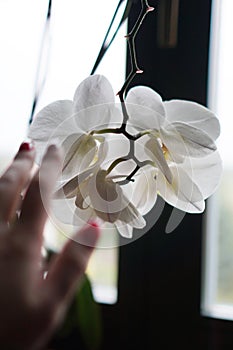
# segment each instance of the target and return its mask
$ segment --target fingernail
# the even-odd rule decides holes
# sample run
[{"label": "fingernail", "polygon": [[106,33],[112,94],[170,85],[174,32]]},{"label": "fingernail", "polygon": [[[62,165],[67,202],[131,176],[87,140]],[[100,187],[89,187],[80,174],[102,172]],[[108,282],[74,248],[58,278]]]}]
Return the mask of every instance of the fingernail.
[{"label": "fingernail", "polygon": [[34,149],[34,145],[32,141],[27,141],[23,142],[20,146],[19,151],[30,151]]},{"label": "fingernail", "polygon": [[93,226],[91,227],[99,228],[99,224],[94,220],[90,220],[89,222],[88,220],[88,225]]}]

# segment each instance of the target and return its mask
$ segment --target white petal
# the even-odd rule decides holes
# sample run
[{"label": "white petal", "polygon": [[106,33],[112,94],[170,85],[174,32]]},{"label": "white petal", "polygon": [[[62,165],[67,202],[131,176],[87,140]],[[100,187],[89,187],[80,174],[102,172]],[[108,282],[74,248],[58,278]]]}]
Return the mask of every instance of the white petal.
[{"label": "white petal", "polygon": [[73,117],[78,128],[84,132],[88,132],[106,129],[112,126],[116,127],[116,125],[121,126],[122,117],[121,113],[117,107],[116,109],[115,103],[106,103],[104,104],[99,104],[82,110],[73,114]]},{"label": "white petal", "polygon": [[98,105],[109,103],[113,103],[115,100],[114,92],[110,83],[104,76],[100,75],[94,75],[89,77],[82,81],[76,90],[73,100],[74,100],[74,113],[81,111],[93,106]]},{"label": "white petal", "polygon": [[141,214],[132,203],[129,203],[128,206],[125,206],[125,209],[121,211],[119,216],[118,217],[119,220],[128,224],[133,227],[141,229],[141,228],[145,227],[146,223],[146,222],[142,215]]},{"label": "white petal", "polygon": [[153,162],[155,167],[161,170],[165,176],[167,180],[167,181],[171,183],[172,179],[172,175],[164,155],[162,148],[161,142],[158,141],[157,137],[154,136],[150,134],[149,135],[145,135],[137,140],[135,143],[135,154],[138,160],[142,162],[147,161],[149,160]]},{"label": "white petal", "polygon": [[216,146],[212,139],[203,131],[187,124],[183,123],[172,123],[174,124],[167,125],[166,128],[161,128],[160,133],[162,142],[168,149],[171,154],[175,154],[183,156],[192,157],[202,157],[215,151],[216,150]]},{"label": "white petal", "polygon": [[65,194],[65,196],[74,196],[76,192],[75,192],[77,187],[80,183],[84,181],[90,176],[97,172],[101,163],[103,162],[105,158],[107,153],[108,147],[107,143],[103,142],[102,144],[101,142],[99,149],[98,158],[96,162],[87,169],[79,174],[75,176],[71,179],[67,181],[68,180],[64,180],[60,181],[56,187],[55,197],[58,198],[63,198]]},{"label": "white petal", "polygon": [[94,166],[91,167],[82,173],[77,175],[67,182],[68,181],[62,181],[55,193],[55,197],[58,198],[63,198],[64,196],[68,198],[71,198],[75,196],[77,187],[79,186],[79,184],[86,180],[93,172],[93,169],[96,167]]},{"label": "white petal", "polygon": [[88,194],[89,196],[88,180],[84,181],[77,187],[76,194],[75,204],[77,208],[82,209],[87,209],[89,206],[90,200],[89,202]]},{"label": "white petal", "polygon": [[116,225],[118,231],[122,237],[128,238],[132,238],[133,236],[133,227],[129,225],[124,223],[119,220],[120,221],[116,221],[115,225]]},{"label": "white petal", "polygon": [[205,205],[202,193],[198,187],[191,178],[182,167],[180,164],[177,166],[171,166],[171,170],[173,175],[173,181],[171,185],[166,181],[162,173],[159,172],[157,178],[157,183],[158,193],[166,202],[175,207],[186,212],[193,213],[199,213],[204,211]]},{"label": "white petal", "polygon": [[112,109],[110,115],[110,119],[108,123],[110,125],[107,127],[112,128],[120,128],[122,124],[123,120],[122,105],[119,103],[115,103],[115,107],[113,108],[113,104],[108,104],[111,105],[112,105]]},{"label": "white petal", "polygon": [[125,136],[121,135],[109,134],[106,138],[106,142],[108,145],[108,150],[104,164],[102,164],[102,167],[106,168],[107,167],[111,164],[117,159],[126,157],[128,155],[130,148],[130,143],[128,139]]},{"label": "white petal", "polygon": [[214,153],[203,158],[193,158],[185,161],[183,165],[184,169],[189,173],[193,172],[192,173],[192,177],[194,181],[198,186],[202,194],[204,199],[208,198],[215,192],[218,187],[221,180],[222,172],[223,168],[222,167],[222,161],[220,157],[218,151],[214,152]]},{"label": "white petal", "polygon": [[126,102],[127,113],[128,113],[129,118],[126,129],[130,134],[134,134],[136,132],[142,132],[146,130],[152,130],[150,129],[156,130],[158,131],[160,127],[164,122],[164,118],[161,114],[157,113],[151,109],[146,106],[139,105],[133,104]]},{"label": "white petal", "polygon": [[109,177],[113,179],[117,179],[119,181],[120,179],[123,180],[133,172],[136,166],[136,164],[133,159],[129,159],[118,164],[114,169],[108,176]]},{"label": "white petal", "polygon": [[162,172],[170,184],[172,183],[172,174],[166,161],[160,144],[159,143],[156,137],[151,136],[149,140],[146,142],[145,149],[146,152],[155,163],[156,167],[158,167]]},{"label": "white petal", "polygon": [[214,113],[205,107],[197,103],[189,101],[177,100],[173,100],[164,102],[166,113],[166,118],[171,122],[178,122],[178,121],[187,123],[192,126],[202,130],[208,134],[213,140],[217,139],[220,133],[220,125],[218,120]]},{"label": "white petal", "polygon": [[138,86],[131,88],[128,93],[126,99],[127,103],[143,106],[148,108],[155,112],[156,114],[160,114],[161,116],[165,116],[165,111],[161,97],[161,96],[152,89],[148,87],[144,86]]},{"label": "white petal", "polygon": [[[72,111],[72,101],[66,100],[57,101],[52,103],[45,107],[35,116],[34,120],[29,129],[28,136],[35,140],[47,141],[52,134],[53,134],[55,129],[66,120],[71,117]],[[62,136],[66,135],[71,132],[75,124],[72,119],[67,123],[65,123],[63,128],[59,129],[57,136]]]},{"label": "white petal", "polygon": [[157,198],[157,183],[155,179],[155,175],[156,171],[154,169],[146,170],[144,171],[142,168],[140,175],[134,177],[135,181],[132,185],[133,191],[132,197],[130,199],[132,203],[142,215],[146,214],[152,209],[156,202]]},{"label": "white petal", "polygon": [[96,177],[91,177],[89,181],[89,193],[91,204],[93,208],[97,214],[102,220],[112,223],[117,222],[115,221],[120,220],[133,226],[139,228],[145,227],[145,221],[141,215],[138,211],[124,194],[121,187],[117,183],[113,182],[110,178],[106,179],[107,172],[102,170],[97,173]]},{"label": "white petal", "polygon": [[64,152],[65,157],[63,162],[62,175],[64,179],[70,179],[74,176],[86,170],[90,165],[94,159],[94,158],[97,153],[98,148],[93,136],[89,135],[72,134],[67,137],[64,141],[62,145]]},{"label": "white petal", "polygon": [[163,123],[165,115],[165,111],[162,100],[159,94],[158,94],[149,87],[142,86],[138,86],[131,89],[128,93],[126,99],[126,107],[128,112],[129,118],[127,129],[129,132],[133,132],[134,129],[139,131],[151,129],[158,130]]},{"label": "white petal", "polygon": [[71,117],[72,111],[72,101],[66,100],[54,102],[44,108],[35,116],[34,120],[29,129],[28,137],[34,140],[37,152],[37,158],[39,163],[48,144],[55,143],[59,140],[63,141],[68,134],[74,133],[74,131],[78,129],[74,121]]},{"label": "white petal", "polygon": [[110,179],[106,179],[107,172],[101,169],[96,175],[91,177],[89,181],[89,193],[91,204],[93,208],[99,217],[103,220],[111,223],[115,222],[118,218],[122,210],[125,210],[125,207],[129,204],[125,197],[124,199],[123,193],[121,187],[114,182]]}]

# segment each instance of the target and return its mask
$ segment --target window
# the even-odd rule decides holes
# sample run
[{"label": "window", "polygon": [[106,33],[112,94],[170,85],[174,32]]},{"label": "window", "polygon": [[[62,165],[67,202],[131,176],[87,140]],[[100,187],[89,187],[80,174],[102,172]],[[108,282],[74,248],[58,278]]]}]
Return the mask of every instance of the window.
[{"label": "window", "polygon": [[[38,102],[36,111],[55,100],[64,99],[71,99],[78,84],[90,74],[104,37],[119,0],[103,0],[99,1],[91,0],[87,2],[74,0],[67,1],[54,1],[52,5],[51,20],[48,36],[43,37],[49,0],[9,0],[0,2],[0,45],[1,49],[0,68],[0,74],[1,78],[0,87],[1,102],[0,107],[1,128],[0,149],[0,170],[4,169],[15,153],[21,142],[25,139],[34,96],[35,84],[40,54],[42,58],[39,73],[40,82],[45,81]],[[117,300],[117,280],[118,252],[117,248],[99,250],[94,254],[88,270],[89,275],[93,283],[94,293],[98,301],[111,303]],[[126,25],[123,25],[113,43],[108,53],[103,59],[98,69],[97,73],[105,75],[111,82],[117,94],[125,79],[126,44],[124,36],[126,32]],[[58,232],[49,222],[46,231],[46,240],[55,245],[59,245],[65,237],[57,238]],[[123,5],[116,22],[118,25],[124,9]],[[41,52],[41,44],[45,39],[47,46]],[[109,246],[116,246],[113,241]]]},{"label": "window", "polygon": [[[0,4],[0,34],[1,56],[0,72],[1,80],[0,86],[1,102],[0,110],[1,120],[1,130],[0,149],[0,153],[9,153],[13,155],[20,143],[25,137],[34,95],[34,87],[40,51],[48,4],[48,0],[11,0],[7,1],[3,0]],[[71,0],[67,3],[54,1],[52,7],[50,34],[50,43],[49,66],[46,77],[46,82],[38,104],[38,109],[51,102],[58,99],[72,98],[77,84],[90,74],[93,65],[102,43],[105,34],[117,4],[117,0],[110,1],[104,0],[98,2],[90,0],[87,7],[86,2]],[[125,44],[124,35],[126,29],[124,25],[111,48],[111,52],[105,57],[97,72],[105,74],[111,81],[116,92],[124,81],[125,73]],[[117,68],[113,69],[113,58]],[[105,16],[101,15],[104,7]],[[99,28],[95,32],[93,28]]]},{"label": "window", "polygon": [[218,145],[223,161],[224,170],[221,184],[218,191],[209,202],[209,205],[206,217],[206,253],[204,290],[202,310],[203,314],[209,316],[226,319],[233,320],[233,215],[233,182],[232,184],[233,174],[232,139],[233,128],[232,109],[232,89],[233,69],[232,65],[233,59],[233,44],[231,39],[233,31],[232,17],[233,9],[233,2],[230,0],[214,0],[212,14],[211,56],[209,90],[209,105],[216,112],[220,119],[221,127],[221,135],[219,139]]}]

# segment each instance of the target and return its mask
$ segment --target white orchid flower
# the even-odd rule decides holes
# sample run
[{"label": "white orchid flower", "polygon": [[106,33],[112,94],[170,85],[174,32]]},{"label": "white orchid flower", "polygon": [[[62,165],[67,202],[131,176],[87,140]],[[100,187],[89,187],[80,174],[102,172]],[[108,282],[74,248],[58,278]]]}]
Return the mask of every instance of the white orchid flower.
[{"label": "white orchid flower", "polygon": [[[133,228],[142,228],[147,224],[139,211],[125,195],[122,187],[116,182],[116,178],[108,175],[106,170],[98,169],[96,169],[96,173],[92,173],[86,178],[79,182],[78,177],[65,185],[58,195],[64,195],[65,199],[73,199],[73,205],[75,202],[73,221],[74,226],[82,226],[92,219],[98,219],[101,223],[101,227],[106,222],[113,224],[121,235],[128,238],[132,237]],[[70,201],[69,206],[72,206],[72,201]],[[75,188],[73,185],[74,181],[76,182]]]},{"label": "white orchid flower", "polygon": [[77,87],[73,100],[62,100],[54,102],[45,107],[36,115],[32,124],[30,127],[28,136],[34,140],[37,151],[37,160],[39,163],[48,144],[55,143],[63,146],[65,157],[63,167],[63,178],[68,180],[78,173],[86,169],[94,162],[97,157],[98,149],[98,144],[104,140],[101,136],[91,134],[91,131],[96,130],[103,129],[118,118],[119,120],[119,110],[115,108],[115,96],[111,84],[104,76],[96,75],[87,78]]},{"label": "white orchid flower", "polygon": [[100,145],[99,158],[97,162],[89,169],[77,175],[62,185],[56,193],[56,203],[54,207],[55,216],[60,219],[63,223],[72,224],[77,227],[81,227],[93,219],[97,219],[103,228],[105,222],[109,223],[116,227],[119,233],[124,237],[131,238],[133,233],[133,228],[141,229],[147,225],[143,216],[150,211],[157,199],[157,192],[156,185],[152,179],[155,175],[155,171],[140,171],[135,178],[135,182],[129,182],[121,185],[122,180],[130,174],[134,165],[132,161],[131,164],[122,163],[118,166],[109,174],[107,170],[100,168],[105,164],[106,155],[108,155],[108,144],[104,143]]},{"label": "white orchid flower", "polygon": [[194,102],[179,100],[172,100],[163,102],[161,97],[150,88],[141,86],[130,89],[126,100],[129,114],[129,129],[144,133],[145,136],[136,141],[138,149],[137,153],[140,160],[151,159],[154,163],[157,169],[156,178],[156,184],[158,192],[164,199],[167,202],[177,208],[190,213],[202,212],[205,207],[204,200],[214,193],[218,185],[222,171],[222,163],[215,142],[220,133],[220,126],[217,117],[208,109]]}]

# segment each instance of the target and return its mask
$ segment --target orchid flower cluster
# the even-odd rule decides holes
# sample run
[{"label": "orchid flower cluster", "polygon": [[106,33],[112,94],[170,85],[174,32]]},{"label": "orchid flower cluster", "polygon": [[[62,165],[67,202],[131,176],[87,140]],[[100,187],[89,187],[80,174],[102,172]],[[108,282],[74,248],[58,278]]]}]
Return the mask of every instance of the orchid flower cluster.
[{"label": "orchid flower cluster", "polygon": [[[135,60],[132,60],[133,70],[119,93],[120,102],[116,103],[113,89],[107,78],[101,75],[92,75],[85,79],[76,89],[73,100],[62,100],[51,103],[38,113],[30,127],[28,136],[35,141],[39,163],[48,144],[55,143],[62,146],[64,153],[62,172],[58,180],[54,198],[54,211],[57,218],[63,222],[79,227],[96,218],[103,227],[107,223],[114,226],[123,237],[132,238],[133,228],[142,229],[147,225],[144,217],[155,205],[158,195],[171,205],[185,212],[192,213],[200,213],[204,211],[206,199],[214,193],[218,185],[222,170],[221,160],[215,143],[220,133],[220,127],[218,119],[209,109],[195,102],[180,100],[163,101],[160,95],[149,87],[139,86],[131,88],[125,97],[125,89],[136,73],[140,73]],[[139,26],[138,24],[127,38],[134,38]],[[146,6],[143,18],[152,8]],[[134,53],[134,40],[129,42]],[[138,23],[142,23],[142,17]]]},{"label": "orchid flower cluster", "polygon": [[47,143],[60,143],[64,151],[64,160],[62,172],[55,195],[60,211],[58,215],[65,222],[80,226],[94,218],[98,218],[103,222],[108,222],[116,226],[121,235],[131,238],[133,228],[143,228],[146,224],[143,216],[150,211],[155,204],[158,194],[168,203],[177,208],[190,213],[201,213],[205,206],[204,200],[216,190],[221,174],[221,161],[215,142],[220,132],[219,121],[210,110],[194,102],[178,100],[162,101],[161,97],[149,87],[139,86],[133,88],[128,92],[124,107],[127,111],[129,119],[125,122],[120,103],[116,104],[113,90],[109,82],[104,76],[95,75],[87,78],[77,88],[73,101],[66,100],[54,102],[40,111],[31,126],[29,135],[35,142],[39,156],[43,154]]}]

